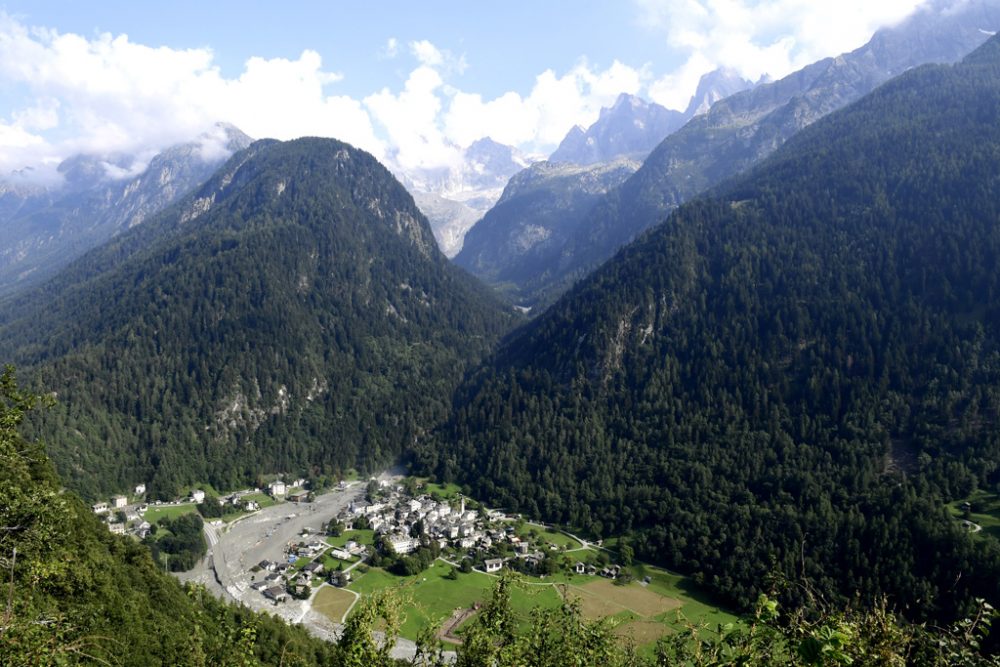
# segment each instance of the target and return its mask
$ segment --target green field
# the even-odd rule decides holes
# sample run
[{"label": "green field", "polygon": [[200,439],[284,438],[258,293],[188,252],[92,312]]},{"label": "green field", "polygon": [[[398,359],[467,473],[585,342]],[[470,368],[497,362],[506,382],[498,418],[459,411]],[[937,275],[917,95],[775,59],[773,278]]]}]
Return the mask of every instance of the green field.
[{"label": "green field", "polygon": [[1000,539],[1000,495],[983,490],[978,490],[967,498],[950,503],[947,509],[958,519],[965,519],[965,514],[961,507],[964,502],[970,502],[973,508],[967,519],[982,527],[982,531],[975,533],[982,537],[991,537],[995,539]]},{"label": "green field", "polygon": [[[667,597],[675,598],[682,603],[678,610],[687,621],[697,624],[715,625],[736,622],[738,617],[724,610],[717,604],[689,578],[650,565],[638,564],[630,568],[637,582],[648,576],[652,579],[646,588]],[[663,619],[673,626],[680,627],[676,613],[670,613]]]},{"label": "green field", "polygon": [[265,493],[258,493],[254,494],[249,494],[242,497],[242,501],[256,501],[262,509],[274,505],[278,502],[271,496]]},{"label": "green field", "polygon": [[325,538],[327,543],[334,547],[343,548],[347,542],[353,540],[363,545],[369,546],[373,545],[375,532],[373,530],[366,529],[362,530],[351,530],[345,531],[338,537],[328,536]]},{"label": "green field", "polygon": [[445,485],[429,482],[424,482],[422,491],[432,496],[436,494],[444,500],[449,500],[457,498],[461,493],[461,488],[458,484],[450,483]]},{"label": "green field", "polygon": [[[525,577],[512,591],[511,605],[523,628],[531,622],[530,613],[533,608],[556,608],[570,598],[579,601],[585,616],[592,619],[612,617],[617,625],[616,632],[634,641],[646,653],[651,651],[659,637],[681,627],[682,620],[711,626],[736,621],[736,617],[724,611],[697,590],[688,579],[651,566],[639,565],[632,568],[636,581],[626,586],[614,586],[610,580],[588,576],[561,574],[544,579]],[[375,567],[363,575],[359,573],[348,588],[364,596],[387,588],[396,590],[404,600],[404,617],[400,633],[404,638],[415,639],[420,630],[430,623],[440,623],[449,618],[456,609],[468,609],[476,602],[485,602],[490,596],[497,578],[478,572],[461,574],[454,580],[446,578],[453,567],[439,560],[425,572],[411,577],[399,577]],[[638,583],[646,575],[652,579],[647,587]]]},{"label": "green field", "polygon": [[151,524],[155,524],[164,519],[172,519],[185,514],[191,513],[196,511],[196,505],[193,503],[186,503],[181,505],[159,506],[151,505],[143,516],[143,519]]},{"label": "green field", "polygon": [[[563,533],[536,525],[526,523],[518,532],[518,535],[523,538],[527,537],[534,542],[537,537],[539,537],[549,544],[566,550],[576,549],[582,546],[580,542],[573,538]],[[536,537],[531,537],[533,533]]]},{"label": "green field", "polygon": [[482,602],[488,599],[495,581],[493,577],[478,573],[460,574],[455,581],[444,578],[453,568],[439,561],[423,573],[410,577],[398,577],[378,568],[373,568],[350,584],[349,588],[364,596],[388,588],[398,590],[405,601],[404,617],[400,633],[404,638],[415,639],[421,629],[430,623],[439,622],[449,617],[456,608],[468,608],[478,601]]},{"label": "green field", "polygon": [[357,561],[359,557],[353,557],[351,560],[345,561],[332,556],[328,551],[321,556],[319,560],[327,571],[337,570],[340,567],[345,567],[348,565]]}]

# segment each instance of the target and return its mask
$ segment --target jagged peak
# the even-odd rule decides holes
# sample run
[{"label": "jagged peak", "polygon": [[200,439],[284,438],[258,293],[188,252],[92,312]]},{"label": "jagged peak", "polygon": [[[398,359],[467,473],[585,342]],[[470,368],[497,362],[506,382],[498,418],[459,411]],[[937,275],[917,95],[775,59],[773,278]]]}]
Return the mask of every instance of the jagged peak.
[{"label": "jagged peak", "polygon": [[727,67],[720,67],[703,75],[700,79],[696,91],[685,112],[685,116],[692,117],[705,113],[714,103],[731,95],[753,87],[753,83],[743,77],[737,70]]}]

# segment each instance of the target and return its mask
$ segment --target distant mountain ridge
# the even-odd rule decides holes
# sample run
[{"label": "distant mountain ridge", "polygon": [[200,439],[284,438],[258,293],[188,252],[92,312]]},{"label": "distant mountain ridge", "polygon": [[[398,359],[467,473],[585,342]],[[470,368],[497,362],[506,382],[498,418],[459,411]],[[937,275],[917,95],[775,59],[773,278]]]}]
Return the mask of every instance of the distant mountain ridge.
[{"label": "distant mountain ridge", "polygon": [[702,76],[685,112],[672,110],[623,92],[612,106],[601,110],[598,120],[586,129],[579,126],[572,128],[557,148],[548,158],[550,162],[566,162],[582,165],[606,163],[622,158],[643,161],[657,145],[695,116],[705,113],[715,102],[752,86],[751,82],[744,79],[731,69],[717,69]]},{"label": "distant mountain ridge", "polygon": [[455,263],[496,287],[521,306],[536,284],[525,284],[520,277],[527,275],[538,275],[544,280],[547,267],[558,264],[562,247],[574,232],[571,223],[583,215],[609,190],[621,184],[638,169],[640,163],[624,158],[619,158],[611,162],[588,165],[579,165],[547,161],[537,163],[513,176],[496,205],[467,233],[462,251],[454,259]]},{"label": "distant mountain ridge", "polygon": [[684,113],[685,121],[708,112],[715,103],[730,96],[753,87],[753,83],[741,77],[736,71],[729,68],[720,68],[701,77],[697,89]]},{"label": "distant mountain ridge", "polygon": [[602,109],[599,118],[586,130],[575,126],[547,161],[535,163],[512,177],[500,199],[467,233],[461,251],[453,258],[456,263],[497,288],[523,307],[537,306],[536,292],[546,290],[554,268],[565,262],[564,249],[576,233],[575,226],[603,196],[622,184],[635,171],[653,148],[695,114],[701,113],[719,98],[752,85],[731,71],[718,70],[703,76],[686,112],[677,112],[628,94],[621,94],[612,107]]},{"label": "distant mountain ridge", "polygon": [[683,113],[668,109],[656,103],[647,102],[636,96],[622,93],[611,107],[601,109],[599,118],[587,129],[577,126],[572,128],[549,158],[550,163],[566,162],[581,165],[604,163],[623,157],[641,160],[665,137],[683,125],[686,119]]},{"label": "distant mountain ridge", "polygon": [[924,5],[900,25],[878,31],[866,45],[837,57],[824,59],[772,83],[763,83],[716,102],[708,111],[695,117],[657,146],[631,178],[612,190],[581,217],[564,226],[575,230],[556,255],[559,261],[512,278],[515,289],[522,294],[525,305],[548,302],[609,257],[623,245],[657,223],[682,202],[736,174],[770,154],[787,139],[817,119],[856,100],[890,78],[920,64],[956,62],[987,39],[988,33],[1000,27],[1000,3],[995,0],[939,0]]},{"label": "distant mountain ridge", "polygon": [[394,172],[415,198],[422,211],[428,218],[442,252],[450,258],[461,249],[465,233],[498,199],[511,176],[527,166],[530,160],[515,148],[485,137],[474,142],[461,151],[461,159],[458,164],[430,169],[416,168],[408,169],[394,168]]},{"label": "distant mountain ridge", "polygon": [[66,160],[58,167],[65,183],[60,187],[48,188],[0,185],[0,225],[4,230],[4,239],[0,246],[0,295],[38,283],[89,249],[142,222],[206,180],[229,155],[248,146],[252,140],[234,126],[221,123],[194,141],[170,147],[153,157],[145,168],[135,175],[126,175],[135,159],[131,156],[107,156],[77,155]]}]

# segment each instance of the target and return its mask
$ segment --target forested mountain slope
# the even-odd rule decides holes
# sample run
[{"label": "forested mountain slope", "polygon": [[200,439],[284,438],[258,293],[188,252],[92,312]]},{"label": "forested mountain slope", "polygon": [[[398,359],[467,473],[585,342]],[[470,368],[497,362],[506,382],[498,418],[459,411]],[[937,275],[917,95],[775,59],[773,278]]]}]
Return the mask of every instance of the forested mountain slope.
[{"label": "forested mountain slope", "polygon": [[425,635],[412,660],[393,659],[393,628],[400,628],[403,599],[391,592],[361,599],[335,645],[310,638],[303,628],[286,625],[280,619],[216,601],[201,588],[186,588],[156,568],[146,549],[127,537],[112,536],[77,496],[62,489],[39,444],[26,441],[18,432],[25,412],[37,406],[36,398],[18,391],[9,367],[0,377],[0,557],[6,586],[4,611],[0,616],[0,663],[7,667],[92,665],[193,667],[220,666],[345,667],[516,666],[561,667],[571,655],[579,667],[640,667],[679,664],[723,664],[714,658],[725,656],[726,664],[815,665],[814,655],[834,654],[843,665],[877,655],[882,664],[894,664],[904,657],[915,665],[997,665],[978,651],[978,641],[988,621],[972,619],[955,628],[932,629],[900,623],[882,609],[812,614],[808,625],[782,610],[780,627],[774,605],[761,606],[769,615],[756,617],[751,634],[740,625],[720,626],[716,634],[702,633],[697,643],[685,633],[670,635],[651,660],[638,657],[605,622],[584,619],[577,604],[533,611],[528,629],[522,623],[525,617],[510,606],[510,575],[499,579],[482,612],[467,623],[453,663],[440,652],[436,636]]},{"label": "forested mountain slope", "polygon": [[485,351],[513,320],[507,308],[439,253],[426,220],[401,185],[371,156],[334,140],[303,139],[286,143],[261,141],[234,156],[205,186],[163,214],[83,257],[45,286],[4,305],[0,333],[0,358],[16,361],[25,377],[58,395],[58,404],[36,425],[67,484],[87,495],[105,494],[146,480],[153,492],[171,495],[182,485],[201,480],[226,489],[273,471],[332,473],[352,467],[367,469],[390,462],[426,426],[445,416],[451,391],[466,364]]},{"label": "forested mountain slope", "polygon": [[940,503],[1000,481],[1000,174],[1000,39],[993,38],[959,65],[918,67],[802,132],[759,167],[709,197],[683,206],[663,224],[633,243],[500,347],[494,358],[460,388],[451,424],[422,449],[417,464],[447,479],[460,480],[493,503],[605,536],[628,532],[639,553],[690,572],[741,606],[751,603],[773,572],[811,582],[820,593],[869,599],[883,592],[913,615],[951,617],[975,595],[1000,602],[1000,555],[995,542],[972,539]]},{"label": "forested mountain slope", "polygon": [[113,536],[78,497],[63,490],[39,444],[26,441],[18,433],[22,418],[36,403],[32,396],[18,391],[9,368],[0,377],[0,527],[0,561],[4,570],[4,611],[0,616],[0,664],[10,667],[33,665],[127,665],[135,667],[276,664],[333,665],[334,647],[309,637],[303,629],[290,627],[279,620],[234,607],[226,607],[207,594],[186,593],[173,578],[157,569],[146,547],[128,538]]},{"label": "forested mountain slope", "polygon": [[658,224],[679,204],[756,164],[797,132],[823,116],[862,97],[892,77],[925,63],[954,63],[984,42],[990,31],[1000,30],[1000,3],[996,0],[935,0],[924,5],[900,25],[882,29],[863,47],[836,57],[823,59],[779,80],[754,87],[717,102],[708,112],[696,117],[656,147],[635,174],[578,218],[564,225],[575,232],[562,245],[556,262],[518,277],[518,284],[532,286],[527,302],[548,303],[646,229]]}]

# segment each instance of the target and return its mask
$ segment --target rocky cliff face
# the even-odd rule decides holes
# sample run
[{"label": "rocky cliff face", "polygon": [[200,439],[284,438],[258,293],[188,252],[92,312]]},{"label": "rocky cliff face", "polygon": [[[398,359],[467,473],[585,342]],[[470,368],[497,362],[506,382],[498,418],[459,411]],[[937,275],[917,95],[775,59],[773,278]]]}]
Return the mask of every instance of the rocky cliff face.
[{"label": "rocky cliff face", "polygon": [[639,162],[622,158],[609,163],[584,166],[565,163],[543,162],[537,163],[513,176],[496,205],[467,234],[464,247],[454,260],[459,265],[498,287],[520,305],[527,307],[534,304],[528,298],[536,283],[521,283],[519,277],[527,275],[544,277],[547,267],[558,264],[560,254],[568,238],[575,233],[573,226],[606,192],[624,182],[639,166]]},{"label": "rocky cliff face", "polygon": [[498,199],[511,176],[528,166],[530,159],[513,147],[498,143],[489,138],[481,138],[461,152],[461,159],[456,165],[431,169],[394,169],[395,174],[411,193],[430,223],[439,247],[446,256],[452,257],[461,250],[465,234],[472,225],[483,216]]}]

